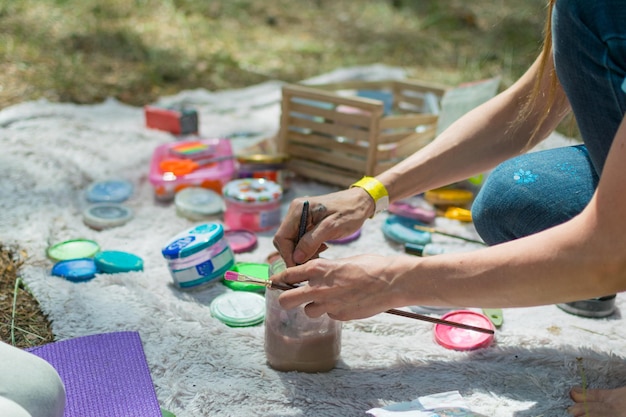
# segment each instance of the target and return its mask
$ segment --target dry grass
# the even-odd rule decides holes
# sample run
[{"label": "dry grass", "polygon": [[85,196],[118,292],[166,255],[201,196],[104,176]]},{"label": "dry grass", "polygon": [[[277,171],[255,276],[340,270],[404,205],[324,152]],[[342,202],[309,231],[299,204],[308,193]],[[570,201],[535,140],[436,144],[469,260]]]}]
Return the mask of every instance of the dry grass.
[{"label": "dry grass", "polygon": [[[411,77],[450,85],[500,74],[506,87],[522,74],[536,55],[541,43],[545,0],[475,0],[470,2],[458,0],[224,0],[0,0],[0,108],[27,100],[42,99],[80,103],[95,103],[109,97],[137,106],[153,102],[157,97],[195,88],[214,90],[243,87],[271,79],[293,82],[341,67],[379,63],[405,68]],[[39,305],[22,283],[16,286],[20,267],[26,256],[18,247],[9,247],[0,240],[0,339],[23,347],[50,342],[53,338],[49,324],[39,309]]]}]

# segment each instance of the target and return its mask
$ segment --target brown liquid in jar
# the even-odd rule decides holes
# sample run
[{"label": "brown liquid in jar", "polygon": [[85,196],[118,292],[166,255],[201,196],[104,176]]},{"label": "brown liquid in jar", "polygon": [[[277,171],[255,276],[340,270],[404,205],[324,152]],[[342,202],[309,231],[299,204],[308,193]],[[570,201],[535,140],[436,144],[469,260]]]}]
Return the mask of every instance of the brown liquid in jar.
[{"label": "brown liquid in jar", "polygon": [[[312,373],[329,371],[334,368],[340,355],[341,345],[341,322],[332,319],[326,315],[316,318],[309,318],[304,311],[304,305],[288,310],[283,309],[278,302],[278,298],[282,291],[268,288],[265,293],[266,303],[265,332],[265,351],[268,364],[274,369],[280,371],[296,371]],[[279,263],[278,268],[284,268],[284,263],[280,260],[270,265],[270,273],[276,272],[277,263]]]}]

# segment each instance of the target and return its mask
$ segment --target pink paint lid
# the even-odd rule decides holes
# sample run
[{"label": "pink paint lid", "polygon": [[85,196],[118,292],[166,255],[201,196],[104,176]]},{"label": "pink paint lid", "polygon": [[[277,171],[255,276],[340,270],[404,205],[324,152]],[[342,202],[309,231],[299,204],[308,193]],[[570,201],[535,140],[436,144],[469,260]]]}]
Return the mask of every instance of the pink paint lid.
[{"label": "pink paint lid", "polygon": [[353,241],[359,238],[361,234],[361,229],[358,229],[357,231],[345,237],[333,240],[329,240],[328,243],[335,244],[345,244]]},{"label": "pink paint lid", "polygon": [[[449,326],[441,324],[436,324],[434,330],[435,339],[437,343],[446,348],[460,351],[471,350],[487,347],[491,345],[494,339],[494,335]],[[442,319],[450,321],[494,330],[494,326],[487,316],[481,313],[468,310],[456,310],[443,315]]]},{"label": "pink paint lid", "polygon": [[234,253],[240,253],[250,251],[256,247],[258,239],[255,234],[251,231],[243,229],[229,229],[224,232],[224,235]]}]

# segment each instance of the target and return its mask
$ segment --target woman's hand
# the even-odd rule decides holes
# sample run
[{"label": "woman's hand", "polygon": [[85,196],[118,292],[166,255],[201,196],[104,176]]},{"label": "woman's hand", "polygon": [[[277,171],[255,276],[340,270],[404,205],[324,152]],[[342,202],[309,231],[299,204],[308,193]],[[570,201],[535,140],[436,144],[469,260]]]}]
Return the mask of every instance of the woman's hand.
[{"label": "woman's hand", "polygon": [[305,281],[309,282],[297,288],[281,293],[279,300],[282,307],[288,309],[304,304],[306,314],[311,317],[318,317],[326,313],[333,319],[342,320],[349,320],[369,317],[405,303],[406,291],[393,285],[400,271],[406,272],[410,267],[401,259],[409,257],[401,256],[363,255],[335,260],[321,259],[314,259],[305,264],[289,268],[270,278],[275,282],[294,285]]},{"label": "woman's hand", "polygon": [[[357,231],[362,225],[364,221],[374,213],[375,203],[366,191],[360,188],[352,188],[318,197],[294,199],[290,205],[287,213],[274,237],[274,245],[288,267],[303,263],[313,258],[326,249],[324,242],[345,237]],[[306,232],[302,238],[298,240],[300,218],[302,213],[303,204],[305,200],[309,200],[309,211]]]}]

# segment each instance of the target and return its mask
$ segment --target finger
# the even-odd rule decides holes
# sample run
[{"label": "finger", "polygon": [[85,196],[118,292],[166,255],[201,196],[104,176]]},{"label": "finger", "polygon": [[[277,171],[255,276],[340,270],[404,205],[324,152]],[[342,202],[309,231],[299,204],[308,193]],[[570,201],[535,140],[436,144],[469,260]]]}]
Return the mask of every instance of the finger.
[{"label": "finger", "polygon": [[306,315],[311,318],[317,318],[321,316],[326,312],[322,305],[318,303],[312,302],[305,305],[304,310]]}]

